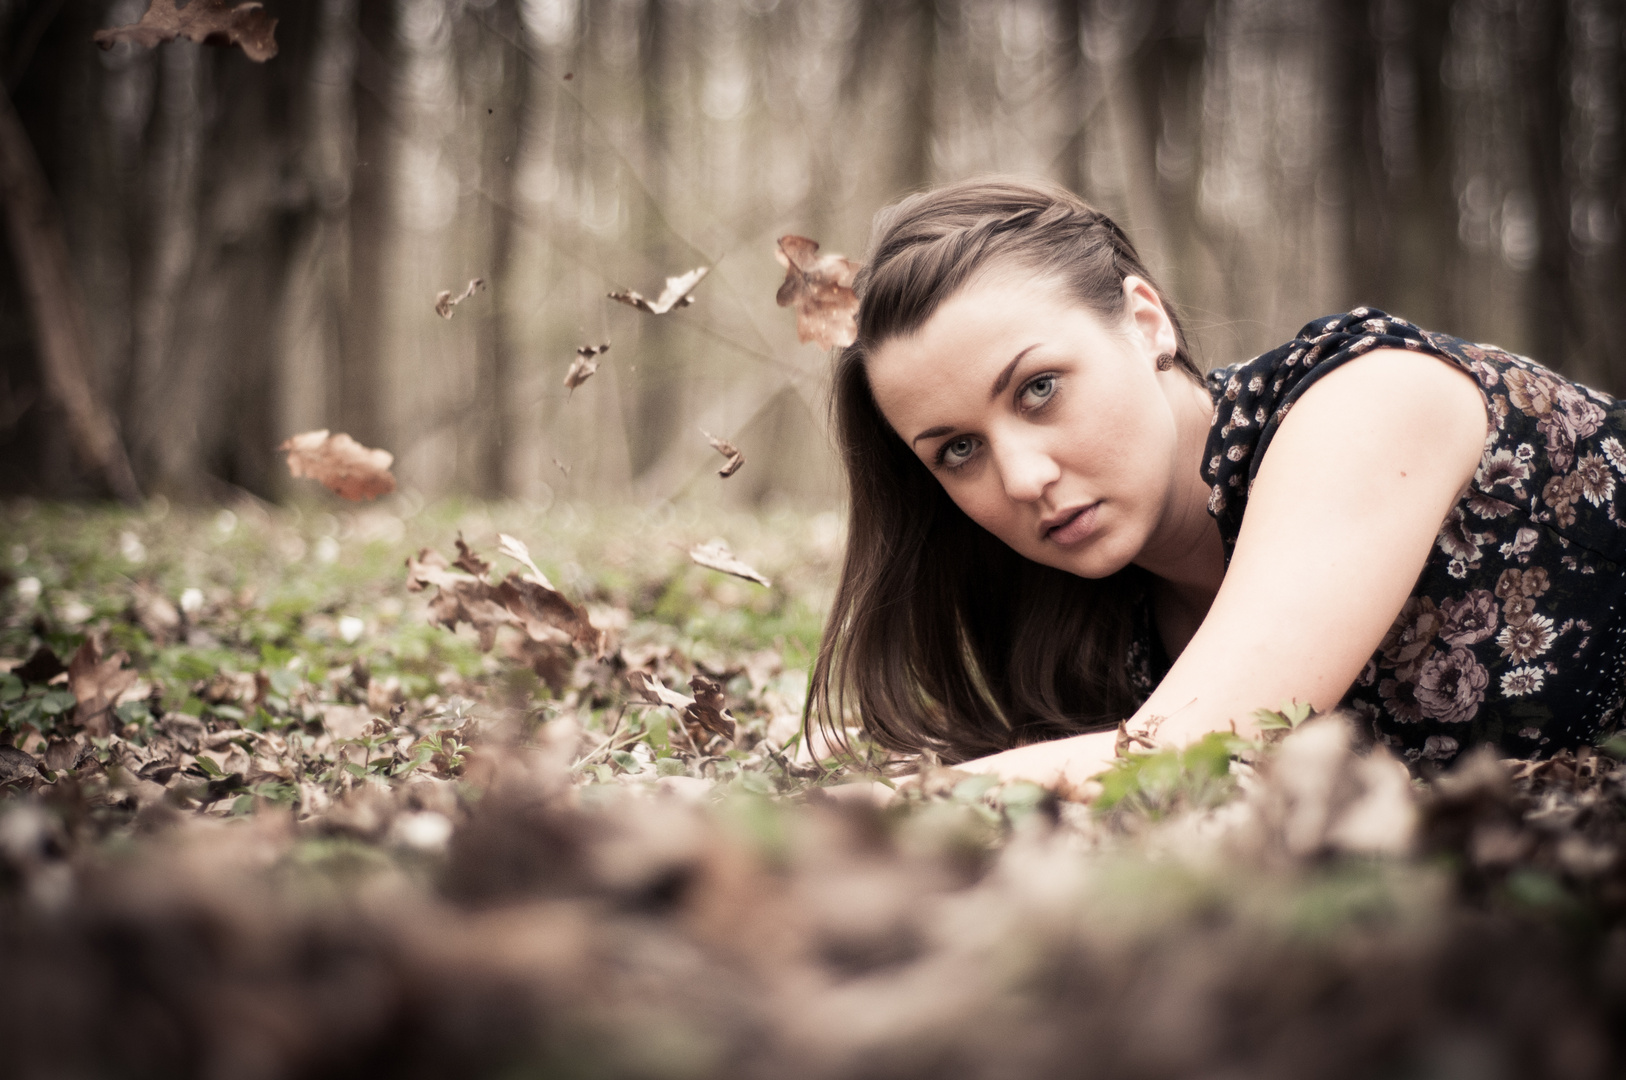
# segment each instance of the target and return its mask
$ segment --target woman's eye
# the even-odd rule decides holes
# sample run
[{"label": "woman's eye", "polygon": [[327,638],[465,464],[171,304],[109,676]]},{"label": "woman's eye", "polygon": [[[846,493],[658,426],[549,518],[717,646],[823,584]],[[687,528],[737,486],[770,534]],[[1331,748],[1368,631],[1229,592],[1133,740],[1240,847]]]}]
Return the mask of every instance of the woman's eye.
[{"label": "woman's eye", "polygon": [[976,442],[972,437],[963,436],[951,440],[943,445],[939,453],[939,463],[953,467],[963,464],[975,452]]},{"label": "woman's eye", "polygon": [[1021,396],[1023,405],[1029,408],[1041,404],[1052,396],[1056,388],[1056,378],[1051,375],[1042,375],[1032,380],[1023,387]]}]

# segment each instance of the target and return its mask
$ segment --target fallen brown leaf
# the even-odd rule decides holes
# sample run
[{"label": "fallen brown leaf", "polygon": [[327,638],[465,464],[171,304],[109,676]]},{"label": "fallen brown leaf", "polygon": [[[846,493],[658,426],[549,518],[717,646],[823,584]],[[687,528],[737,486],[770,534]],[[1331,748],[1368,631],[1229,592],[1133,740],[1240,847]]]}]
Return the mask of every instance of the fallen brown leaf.
[{"label": "fallen brown leaf", "polygon": [[344,433],[331,434],[325,429],[295,435],[283,442],[278,450],[288,454],[288,466],[292,476],[312,478],[349,501],[368,500],[394,491],[397,483],[389,470],[394,456],[384,450],[366,448]]},{"label": "fallen brown leaf", "polygon": [[38,763],[33,756],[24,751],[12,746],[0,746],[0,785],[40,777]]},{"label": "fallen brown leaf", "polygon": [[706,732],[733,739],[736,731],[735,720],[727,713],[725,697],[719,684],[698,674],[691,677],[690,685],[696,696],[692,698],[669,688],[647,671],[636,669],[627,674],[629,685],[642,701],[648,704],[668,707],[678,712],[686,724],[699,727]]},{"label": "fallen brown leaf", "polygon": [[491,598],[489,585],[481,578],[453,570],[439,552],[426,548],[416,557],[407,559],[409,591],[423,591],[432,587],[437,590],[429,605],[431,622],[454,630],[459,622],[466,622],[477,632],[482,651],[489,651],[494,645],[498,628],[513,621],[502,607]]},{"label": "fallen brown leaf", "polygon": [[758,583],[766,587],[771,587],[771,582],[757,571],[734,556],[728,547],[720,542],[696,545],[689,550],[689,558],[698,565]]},{"label": "fallen brown leaf", "polygon": [[460,535],[454,540],[459,554],[457,559],[453,560],[452,565],[476,577],[482,577],[490,573],[493,565],[473,551]]},{"label": "fallen brown leaf", "polygon": [[719,476],[725,478],[730,477],[740,469],[745,462],[744,455],[730,442],[712,435],[701,428],[701,433],[705,436],[712,447],[729,460],[718,471]]},{"label": "fallen brown leaf", "polygon": [[477,291],[484,288],[484,280],[478,277],[470,280],[464,291],[455,298],[450,290],[444,290],[438,293],[434,307],[437,314],[448,320],[452,318],[455,306],[472,296]]},{"label": "fallen brown leaf", "polygon": [[575,358],[568,369],[563,385],[572,391],[596,373],[598,366],[597,357],[610,348],[610,343],[606,342],[597,346],[580,346],[575,351]]},{"label": "fallen brown leaf", "polygon": [[499,553],[520,563],[530,571],[529,579],[550,589],[554,588],[546,576],[537,566],[529,553],[528,546],[518,539],[508,534],[498,533]]},{"label": "fallen brown leaf", "polygon": [[49,741],[44,757],[45,766],[55,772],[72,771],[92,755],[92,749],[81,733],[71,739],[54,739]]},{"label": "fallen brown leaf", "polygon": [[690,684],[695,696],[693,704],[685,709],[685,717],[710,732],[732,740],[735,735],[735,722],[726,710],[726,698],[720,685],[702,675],[697,674],[691,677]]},{"label": "fallen brown leaf", "polygon": [[491,651],[500,626],[514,626],[535,643],[572,646],[596,658],[602,657],[607,638],[604,632],[592,624],[586,611],[555,590],[533,563],[521,542],[504,536],[502,553],[525,564],[532,573],[511,575],[499,583],[487,579],[491,566],[458,538],[459,559],[450,566],[439,553],[427,548],[408,560],[408,591],[438,590],[429,605],[432,621],[453,630],[460,621],[469,623],[479,637],[482,651]]},{"label": "fallen brown leaf", "polygon": [[74,722],[91,736],[106,737],[114,728],[112,712],[120,696],[134,684],[139,674],[123,666],[129,659],[125,652],[118,652],[104,659],[94,636],[88,636],[68,664],[69,687],[77,703],[74,715]]},{"label": "fallen brown leaf", "polygon": [[662,315],[676,307],[688,306],[693,303],[692,291],[709,272],[709,267],[699,267],[682,275],[668,278],[659,297],[652,302],[634,290],[619,291],[608,293],[609,298],[655,315]]},{"label": "fallen brown leaf", "polygon": [[682,711],[694,706],[696,700],[669,688],[648,672],[640,669],[636,669],[628,672],[627,679],[634,692],[646,703],[654,705],[662,705]]},{"label": "fallen brown leaf", "polygon": [[806,237],[787,235],[778,239],[775,255],[788,272],[775,297],[780,307],[795,307],[799,342],[815,342],[826,349],[849,346],[856,339],[858,300],[852,286],[859,265],[836,254],[816,255],[820,244]]},{"label": "fallen brown leaf", "polygon": [[154,0],[136,24],[97,30],[92,40],[104,50],[123,40],[150,49],[181,36],[201,44],[221,46],[238,45],[249,59],[262,63],[276,55],[278,50],[274,35],[277,19],[266,14],[259,2],[246,2],[233,6],[222,0],[192,0],[183,8],[178,8],[174,0]]}]

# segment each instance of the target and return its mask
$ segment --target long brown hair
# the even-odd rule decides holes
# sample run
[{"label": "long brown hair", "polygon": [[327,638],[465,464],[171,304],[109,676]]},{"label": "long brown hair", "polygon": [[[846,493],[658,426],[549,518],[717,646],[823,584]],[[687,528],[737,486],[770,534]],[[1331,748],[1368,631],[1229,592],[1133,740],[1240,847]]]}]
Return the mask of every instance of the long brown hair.
[{"label": "long brown hair", "polygon": [[[855,711],[870,739],[892,752],[931,753],[951,763],[1029,743],[1112,726],[1139,706],[1127,665],[1136,609],[1151,579],[1134,565],[1103,579],[1086,579],[1027,560],[968,518],[887,422],[872,399],[865,358],[884,341],[918,330],[941,304],[979,272],[997,264],[1060,280],[1075,299],[1110,324],[1124,315],[1123,279],[1131,273],[1155,284],[1119,226],[1065,189],[1045,182],[995,178],[960,182],[905,198],[876,215],[870,255],[854,283],[860,299],[857,339],[835,363],[832,420],[850,492],[849,532],[841,577],[815,665],[803,722],[807,737],[815,724],[837,746],[845,746],[844,721]],[[1200,380],[1173,310],[1178,365]]]}]

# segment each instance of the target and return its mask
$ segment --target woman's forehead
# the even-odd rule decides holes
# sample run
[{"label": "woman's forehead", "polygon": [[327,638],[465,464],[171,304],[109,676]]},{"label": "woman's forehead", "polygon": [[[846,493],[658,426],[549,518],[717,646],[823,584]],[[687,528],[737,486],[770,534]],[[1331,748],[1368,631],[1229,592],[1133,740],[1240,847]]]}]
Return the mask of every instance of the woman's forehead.
[{"label": "woman's forehead", "polygon": [[909,333],[894,335],[868,350],[866,362],[872,377],[887,378],[891,372],[923,364],[941,367],[943,376],[963,366],[981,367],[983,363],[1006,364],[1020,350],[1037,340],[1085,322],[1093,329],[1108,329],[1095,312],[1070,294],[1058,278],[1008,272],[974,279],[950,296],[919,326]]}]

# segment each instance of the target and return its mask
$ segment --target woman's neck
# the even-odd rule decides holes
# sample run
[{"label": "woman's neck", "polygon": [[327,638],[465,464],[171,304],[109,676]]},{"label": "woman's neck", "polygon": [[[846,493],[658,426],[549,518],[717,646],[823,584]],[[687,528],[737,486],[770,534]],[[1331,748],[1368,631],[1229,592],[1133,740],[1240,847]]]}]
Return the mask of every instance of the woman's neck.
[{"label": "woman's neck", "polygon": [[1216,523],[1206,510],[1210,491],[1201,474],[1202,457],[1211,425],[1213,401],[1204,385],[1182,379],[1170,395],[1176,421],[1177,444],[1168,502],[1161,523],[1136,562],[1160,580],[1157,604],[1161,626],[1164,614],[1195,631],[1216,595],[1225,572],[1223,543]]}]

